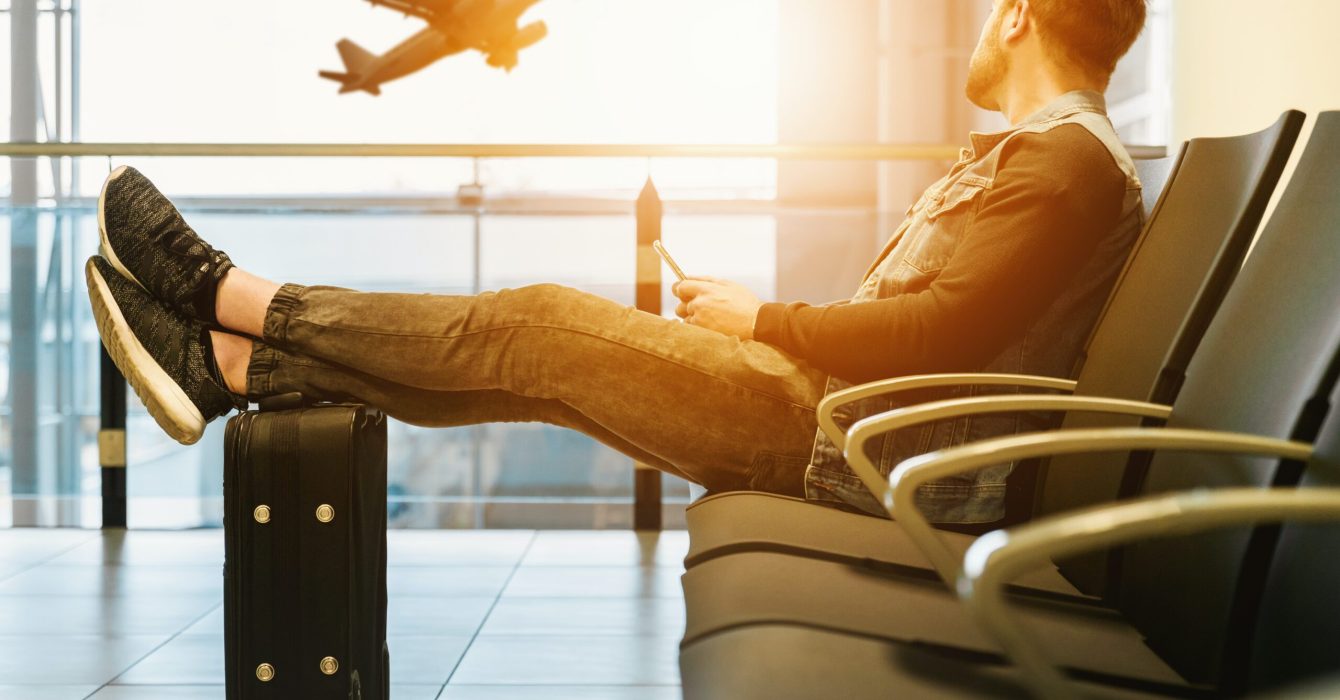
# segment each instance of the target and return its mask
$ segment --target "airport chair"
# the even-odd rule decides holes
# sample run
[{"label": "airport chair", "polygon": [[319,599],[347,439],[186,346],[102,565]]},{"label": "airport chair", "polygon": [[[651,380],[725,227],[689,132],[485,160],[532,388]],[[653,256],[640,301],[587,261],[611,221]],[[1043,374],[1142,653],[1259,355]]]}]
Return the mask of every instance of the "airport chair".
[{"label": "airport chair", "polygon": [[[904,509],[919,481],[993,463],[1068,454],[1075,471],[1084,470],[1083,450],[1105,454],[1158,449],[1205,449],[1236,444],[1238,450],[1278,451],[1274,460],[1157,454],[1141,487],[1147,495],[1207,487],[1289,486],[1297,482],[1297,463],[1325,418],[1340,369],[1340,274],[1340,112],[1322,114],[1284,199],[1206,332],[1200,349],[1187,367],[1185,385],[1168,413],[1170,430],[1121,428],[1122,441],[1086,442],[1099,430],[1057,431],[999,438],[909,459],[892,474],[894,514],[940,566],[946,581],[957,581],[958,562],[943,566],[954,554],[953,539],[935,531]],[[841,647],[859,656],[847,638],[862,638],[901,650],[912,640],[922,649],[953,650],[953,654],[989,657],[1003,648],[970,622],[942,585],[886,575],[850,563],[760,551],[723,556],[699,564],[683,575],[688,617],[681,664],[686,681],[707,658],[740,658],[739,643],[773,650],[772,634],[799,648]],[[1244,609],[1238,592],[1257,590],[1268,537],[1236,536],[1142,544],[1121,559],[1118,608],[1109,610],[1075,595],[1025,598],[1019,618],[1051,643],[1052,657],[1097,679],[1167,689],[1191,683],[1217,685],[1242,664],[1223,664],[1220,651],[1244,647],[1236,623]],[[889,413],[856,423],[848,435],[849,459],[860,455],[860,446],[893,421]],[[1210,440],[1188,430],[1230,431],[1259,437]],[[797,667],[819,663],[792,653],[787,661]],[[1226,581],[1225,570],[1242,570],[1242,581]]]},{"label": "airport chair", "polygon": [[[1268,130],[1235,138],[1191,140],[1175,162],[1139,163],[1152,212],[1086,348],[1087,357],[1077,381],[1022,377],[940,376],[900,378],[857,387],[828,396],[819,407],[819,422],[838,445],[846,439],[833,419],[833,412],[844,403],[906,388],[991,381],[1110,398],[1170,402],[1176,384],[1159,378],[1177,378],[1239,267],[1294,144],[1305,116],[1299,112],[1287,112]],[[714,557],[746,551],[780,551],[846,562],[865,562],[911,576],[931,576],[930,565],[895,523],[771,494],[742,492],[708,496],[686,510],[691,543],[685,566],[691,568]],[[1078,486],[1059,478],[1040,502],[1044,513],[1113,498],[1125,459],[1114,454],[1103,467],[1101,485],[1095,467]],[[1065,417],[1064,427],[1123,424],[1116,416],[1073,413]],[[1073,586],[1053,574],[1031,581],[1036,586],[1071,592]],[[883,476],[868,470],[864,479],[879,493],[888,492]],[[949,535],[960,553],[973,540],[969,534]],[[1170,173],[1172,184],[1161,196],[1155,193]]]},{"label": "airport chair", "polygon": [[[1334,475],[1340,463],[1333,432],[1319,444],[1309,469],[1328,472],[1327,488],[1279,489],[1232,489],[1208,493],[1182,493],[1047,519],[985,537],[970,550],[970,555],[991,563],[970,576],[974,603],[980,610],[985,597],[993,602],[976,616],[992,615],[1006,635],[1024,629],[1025,639],[1010,648],[1034,665],[1013,667],[987,655],[976,658],[913,642],[892,641],[789,626],[749,626],[728,630],[706,643],[685,650],[680,658],[685,698],[842,698],[1085,697],[1118,698],[1183,697],[1225,697],[1286,686],[1299,688],[1298,698],[1330,698],[1336,685],[1323,683],[1340,669],[1333,643],[1339,633],[1333,601],[1340,580],[1333,558],[1319,562],[1315,552],[1340,548],[1340,493]],[[1194,532],[1204,527],[1290,520],[1270,570],[1272,588],[1255,607],[1257,643],[1249,656],[1241,660],[1251,684],[1160,684],[1069,670],[1068,678],[1049,664],[1050,655],[1028,640],[1039,635],[1011,615],[1001,594],[999,570],[1017,567],[1080,544],[1102,547],[1143,535]],[[1107,647],[1102,653],[1127,656],[1131,650]]]}]

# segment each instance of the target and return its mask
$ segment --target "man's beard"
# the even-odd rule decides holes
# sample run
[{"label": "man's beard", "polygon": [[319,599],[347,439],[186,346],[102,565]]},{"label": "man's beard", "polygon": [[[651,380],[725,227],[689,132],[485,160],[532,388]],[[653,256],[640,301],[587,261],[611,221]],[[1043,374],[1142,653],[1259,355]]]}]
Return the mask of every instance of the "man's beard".
[{"label": "man's beard", "polygon": [[992,111],[999,111],[1000,107],[993,93],[1005,79],[1008,68],[1008,58],[998,45],[997,28],[993,26],[984,37],[971,58],[966,85],[966,93],[969,100],[978,107]]}]

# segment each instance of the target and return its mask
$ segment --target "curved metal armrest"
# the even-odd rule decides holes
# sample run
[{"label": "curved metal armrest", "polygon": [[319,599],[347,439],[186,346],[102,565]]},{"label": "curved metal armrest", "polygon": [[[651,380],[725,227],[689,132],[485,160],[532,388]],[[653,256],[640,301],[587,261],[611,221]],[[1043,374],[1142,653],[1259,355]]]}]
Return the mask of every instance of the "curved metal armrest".
[{"label": "curved metal armrest", "polygon": [[1010,611],[1004,593],[1006,582],[1051,559],[1108,548],[1150,538],[1190,534],[1221,527],[1293,520],[1310,521],[1340,521],[1340,488],[1289,489],[1224,489],[1211,492],[1199,491],[1152,498],[1043,520],[1010,530],[999,530],[980,537],[966,552],[964,570],[958,582],[958,594],[976,620],[997,640],[1025,674],[1026,680],[1038,696],[1045,698],[1069,698],[1074,694],[1061,671],[1048,662]]},{"label": "curved metal armrest", "polygon": [[873,382],[837,391],[827,395],[820,402],[816,410],[818,424],[825,434],[840,450],[845,447],[845,434],[832,417],[838,407],[875,396],[913,390],[951,386],[1012,386],[1073,392],[1076,383],[1072,380],[1028,375],[998,374],[971,374],[940,374],[907,376]]},{"label": "curved metal armrest", "polygon": [[997,395],[935,401],[897,409],[866,418],[854,424],[848,432],[844,455],[853,472],[879,501],[893,513],[889,480],[880,473],[876,464],[867,456],[864,446],[870,440],[884,433],[925,423],[971,415],[1025,411],[1048,411],[1089,412],[1159,418],[1168,418],[1172,409],[1164,405],[1109,398],[1026,394],[1022,395]]},{"label": "curved metal armrest", "polygon": [[1110,428],[1039,432],[986,440],[910,458],[896,467],[888,479],[893,498],[889,510],[910,538],[926,555],[944,581],[952,588],[958,576],[960,563],[915,504],[916,489],[926,482],[992,465],[1027,459],[1065,454],[1146,450],[1166,450],[1266,455],[1306,461],[1311,455],[1312,446],[1306,443],[1225,432],[1162,428]]}]

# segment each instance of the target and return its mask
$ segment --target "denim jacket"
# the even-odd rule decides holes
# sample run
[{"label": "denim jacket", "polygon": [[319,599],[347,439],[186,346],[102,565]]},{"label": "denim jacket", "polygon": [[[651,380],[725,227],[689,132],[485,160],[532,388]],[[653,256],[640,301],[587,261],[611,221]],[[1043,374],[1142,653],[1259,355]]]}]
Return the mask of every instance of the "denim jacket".
[{"label": "denim jacket", "polygon": [[[849,303],[859,303],[927,289],[975,219],[975,201],[993,185],[1002,151],[1012,138],[1024,133],[1040,134],[1064,124],[1080,124],[1105,145],[1128,180],[1119,223],[1065,293],[1013,343],[982,368],[982,372],[1068,377],[1142,225],[1141,188],[1133,163],[1106,116],[1104,98],[1093,91],[1069,92],[1009,130],[991,134],[971,133],[971,147],[963,149],[958,162],[947,176],[929,187],[912,207]],[[1050,418],[1044,414],[974,416],[907,428],[879,438],[870,454],[886,477],[899,462],[916,455],[985,438],[1050,427]],[[1003,518],[1006,480],[1014,465],[1004,464],[926,484],[917,492],[917,505],[931,521],[943,523],[987,523]],[[809,500],[843,505],[887,518],[887,512],[847,465],[840,450],[819,430],[805,477],[806,496]],[[839,425],[848,425],[867,416],[927,400],[984,393],[983,389],[962,388],[935,392],[921,392],[874,398],[839,408],[835,416]],[[830,376],[826,394],[851,385]]]}]

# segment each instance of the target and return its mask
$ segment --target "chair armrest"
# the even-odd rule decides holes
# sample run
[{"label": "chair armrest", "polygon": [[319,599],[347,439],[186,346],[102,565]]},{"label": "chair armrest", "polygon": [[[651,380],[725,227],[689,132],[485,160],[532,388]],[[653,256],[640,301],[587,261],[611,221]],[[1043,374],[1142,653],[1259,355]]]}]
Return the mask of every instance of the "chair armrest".
[{"label": "chair armrest", "polygon": [[[996,531],[980,537],[967,551],[963,573],[958,582],[958,594],[978,623],[1001,644],[1008,656],[1022,669],[1027,683],[1040,698],[1070,698],[1075,694],[1060,670],[1048,662],[1007,605],[1003,586],[1015,577],[1048,560],[1112,547],[1150,538],[1190,534],[1222,527],[1294,520],[1317,522],[1340,520],[1340,489],[1328,488],[1288,489],[1229,489],[1183,493],[1092,509],[1039,521],[1013,529]],[[1302,449],[1292,452],[1301,457]]]},{"label": "chair armrest", "polygon": [[833,414],[838,407],[861,400],[881,395],[921,389],[952,386],[1012,386],[1073,392],[1076,383],[1072,380],[1026,375],[998,374],[936,374],[899,377],[860,385],[837,391],[827,395],[820,401],[816,410],[818,424],[828,438],[840,449],[844,449],[846,435],[833,419]]},{"label": "chair armrest", "polygon": [[888,478],[893,500],[889,510],[910,538],[926,555],[944,581],[953,588],[958,576],[960,563],[915,504],[916,489],[926,482],[992,465],[1026,459],[1066,454],[1142,450],[1162,450],[1268,455],[1289,459],[1307,460],[1313,448],[1305,443],[1224,432],[1161,428],[1110,428],[1038,432],[986,440],[910,458],[897,466]]},{"label": "chair armrest", "polygon": [[1172,410],[1168,406],[1118,399],[1048,395],[995,395],[928,402],[871,416],[855,423],[848,432],[844,456],[853,472],[879,501],[891,508],[889,481],[867,455],[864,446],[868,441],[881,434],[925,423],[971,415],[1025,411],[1042,411],[1091,412],[1159,418],[1167,418]]}]

